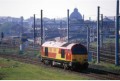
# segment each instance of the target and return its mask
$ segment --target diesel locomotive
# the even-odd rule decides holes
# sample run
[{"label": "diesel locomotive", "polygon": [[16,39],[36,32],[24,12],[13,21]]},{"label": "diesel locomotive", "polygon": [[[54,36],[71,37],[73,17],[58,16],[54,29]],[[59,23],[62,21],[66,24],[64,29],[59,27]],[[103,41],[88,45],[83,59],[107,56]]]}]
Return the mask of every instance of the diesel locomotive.
[{"label": "diesel locomotive", "polygon": [[44,43],[43,42],[41,49],[41,61],[46,64],[49,64],[53,66],[58,65],[62,66],[64,69],[72,68],[73,69],[79,69],[84,68],[82,69],[87,69],[89,64],[88,63],[88,56],[86,47],[81,44],[77,43],[72,43],[62,42],[48,41]]}]

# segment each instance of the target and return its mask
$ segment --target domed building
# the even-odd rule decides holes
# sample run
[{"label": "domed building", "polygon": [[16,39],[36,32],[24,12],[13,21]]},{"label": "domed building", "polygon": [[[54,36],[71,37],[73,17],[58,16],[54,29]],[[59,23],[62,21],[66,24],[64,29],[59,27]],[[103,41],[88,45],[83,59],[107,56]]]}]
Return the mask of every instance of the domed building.
[{"label": "domed building", "polygon": [[[72,13],[71,12],[69,19],[70,17],[70,25],[69,30],[69,34],[71,38],[71,39],[75,40],[76,39],[83,41],[84,40],[85,42],[86,38],[86,28],[84,26],[84,19],[83,19],[81,14],[76,7]],[[85,34],[84,35],[84,33],[85,33]]]},{"label": "domed building", "polygon": [[70,23],[72,26],[73,27],[77,28],[78,27],[82,27],[79,25],[82,25],[84,21],[84,19],[83,19],[81,14],[76,7],[75,9],[74,7],[74,11],[71,13],[69,19],[70,17]]},{"label": "domed building", "polygon": [[73,12],[72,12],[70,16],[70,20],[83,20],[82,17],[83,16],[79,13],[77,8],[75,8]]}]

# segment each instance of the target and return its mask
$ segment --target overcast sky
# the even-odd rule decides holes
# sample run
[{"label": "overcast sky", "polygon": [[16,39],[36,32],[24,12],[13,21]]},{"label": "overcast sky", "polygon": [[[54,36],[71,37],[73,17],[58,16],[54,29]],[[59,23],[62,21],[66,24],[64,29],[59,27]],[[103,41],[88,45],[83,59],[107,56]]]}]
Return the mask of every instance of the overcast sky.
[{"label": "overcast sky", "polygon": [[40,17],[40,10],[43,9],[44,17],[53,18],[57,18],[66,17],[67,13],[67,9],[71,10],[70,11],[70,13],[74,11],[73,10],[74,8],[78,8],[79,12],[83,15],[83,14],[85,15],[85,19],[88,19],[90,16],[93,20],[94,19],[96,18],[97,10],[97,6],[100,6],[101,8],[101,13],[102,13],[106,16],[114,16],[116,11],[116,1],[118,0],[0,0],[0,16],[8,16],[17,17],[24,16],[24,18],[28,18],[34,14],[36,14],[37,17]]}]

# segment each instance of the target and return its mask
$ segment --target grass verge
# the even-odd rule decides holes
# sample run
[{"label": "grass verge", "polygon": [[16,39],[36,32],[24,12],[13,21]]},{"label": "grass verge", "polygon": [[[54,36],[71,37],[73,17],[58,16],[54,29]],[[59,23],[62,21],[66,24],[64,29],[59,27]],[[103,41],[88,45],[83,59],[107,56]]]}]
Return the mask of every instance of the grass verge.
[{"label": "grass verge", "polygon": [[91,78],[81,76],[77,74],[69,73],[62,70],[59,70],[46,67],[46,68],[42,66],[40,66],[29,64],[24,63],[16,61],[12,61],[14,60],[0,58],[0,79],[5,80],[88,80]]}]

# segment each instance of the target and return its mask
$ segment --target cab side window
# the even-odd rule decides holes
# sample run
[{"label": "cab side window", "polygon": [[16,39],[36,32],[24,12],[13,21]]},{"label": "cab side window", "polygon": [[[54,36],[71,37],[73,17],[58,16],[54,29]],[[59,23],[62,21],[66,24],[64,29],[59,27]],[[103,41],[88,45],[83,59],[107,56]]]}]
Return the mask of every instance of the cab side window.
[{"label": "cab side window", "polygon": [[61,49],[61,58],[65,58],[65,50],[63,49]]},{"label": "cab side window", "polygon": [[45,47],[45,56],[48,56],[48,47]]}]

